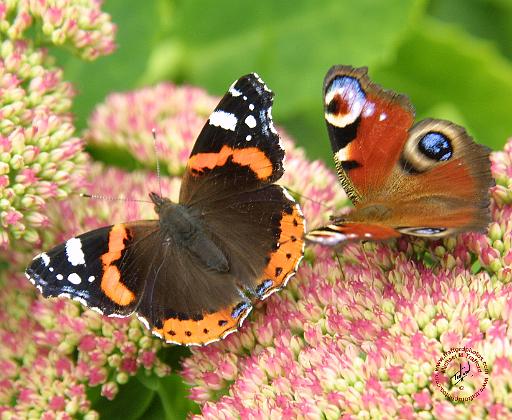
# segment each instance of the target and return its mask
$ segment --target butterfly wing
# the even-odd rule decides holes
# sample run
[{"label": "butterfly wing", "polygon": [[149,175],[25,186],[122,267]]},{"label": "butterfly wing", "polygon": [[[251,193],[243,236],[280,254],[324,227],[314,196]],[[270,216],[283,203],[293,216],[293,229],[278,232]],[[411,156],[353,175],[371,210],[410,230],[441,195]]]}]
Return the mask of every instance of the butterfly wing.
[{"label": "butterfly wing", "polygon": [[140,221],[103,227],[70,239],[47,252],[36,256],[26,271],[27,278],[40,290],[44,297],[55,297],[62,296],[69,297],[105,315],[127,316],[137,308],[144,289],[144,279],[148,276],[149,264],[138,265],[139,259],[134,257],[136,250],[148,245],[158,230],[158,221]]},{"label": "butterfly wing", "polygon": [[[227,273],[213,273],[205,268],[187,250],[166,244],[157,221],[137,221],[100,228],[70,239],[48,252],[37,255],[26,271],[27,278],[40,290],[44,297],[69,297],[96,311],[108,316],[124,317],[136,312],[144,324],[160,337],[177,344],[205,344],[218,339],[237,329],[251,309],[250,303],[239,291],[233,276]],[[198,294],[198,290],[207,290],[207,293]]]},{"label": "butterfly wing", "polygon": [[207,238],[226,255],[230,268],[227,272],[205,269],[204,263],[197,257],[176,246],[165,247],[157,261],[161,261],[164,265],[155,264],[156,273],[148,283],[138,313],[148,320],[156,334],[168,341],[189,344],[206,344],[220,338],[233,331],[241,324],[252,307],[249,298],[263,299],[286,284],[287,280],[294,274],[303,252],[304,238],[304,227],[302,215],[298,206],[284,191],[281,186],[270,185],[262,189],[236,194],[207,207],[201,207],[200,220]]},{"label": "butterfly wing", "polygon": [[249,74],[236,81],[219,103],[200,134],[190,156],[180,193],[180,202],[201,213],[204,224],[209,230],[211,236],[227,255],[233,272],[242,290],[262,299],[282,287],[295,271],[303,254],[304,238],[304,219],[299,206],[283,187],[272,184],[283,175],[284,150],[273,124],[271,112],[273,94],[257,75]]},{"label": "butterfly wing", "polygon": [[[326,230],[312,231],[307,237],[313,241],[336,243],[343,240],[368,238],[381,239],[397,236],[399,232],[417,236],[440,237],[466,230],[483,230],[490,223],[488,190],[492,183],[489,160],[489,151],[486,147],[476,144],[463,128],[448,121],[430,119],[421,121],[413,126],[414,111],[406,97],[381,88],[370,81],[365,68],[357,69],[345,66],[335,66],[328,72],[324,84],[325,117],[340,182],[355,205],[355,210],[345,217],[338,220]],[[364,225],[373,226],[365,232]]]},{"label": "butterfly wing", "polygon": [[180,202],[191,206],[196,205],[200,206],[201,202],[228,197],[239,191],[253,190],[272,183],[279,179],[283,173],[284,152],[273,124],[271,112],[273,100],[273,94],[257,74],[249,74],[238,79],[230,88],[208,119],[195,144],[189,158],[180,193]]}]

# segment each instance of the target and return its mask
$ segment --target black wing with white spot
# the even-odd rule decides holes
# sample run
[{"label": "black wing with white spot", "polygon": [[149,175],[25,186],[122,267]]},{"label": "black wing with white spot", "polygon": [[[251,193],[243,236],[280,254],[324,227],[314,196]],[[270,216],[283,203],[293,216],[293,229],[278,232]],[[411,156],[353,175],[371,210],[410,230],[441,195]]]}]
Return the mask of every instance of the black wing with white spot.
[{"label": "black wing with white spot", "polygon": [[240,78],[233,84],[212,113],[200,134],[190,155],[180,194],[180,203],[194,205],[206,201],[210,202],[272,183],[279,179],[283,173],[284,151],[277,133],[274,127],[271,112],[273,101],[273,94],[257,74],[250,74]]},{"label": "black wing with white spot", "polygon": [[103,227],[70,239],[47,252],[37,255],[26,271],[26,276],[40,291],[44,297],[68,297],[78,301],[90,308],[106,315],[126,316],[133,312],[141,299],[145,281],[151,268],[151,260],[147,260],[146,255],[142,259],[140,250],[153,243],[158,229],[158,221],[140,221]]}]

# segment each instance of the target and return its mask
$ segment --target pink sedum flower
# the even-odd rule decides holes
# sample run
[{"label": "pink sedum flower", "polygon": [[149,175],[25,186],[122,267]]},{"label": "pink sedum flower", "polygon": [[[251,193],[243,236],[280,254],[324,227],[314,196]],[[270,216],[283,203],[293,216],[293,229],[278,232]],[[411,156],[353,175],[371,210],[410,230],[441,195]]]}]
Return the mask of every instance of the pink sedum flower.
[{"label": "pink sedum flower", "polygon": [[0,120],[0,248],[4,248],[13,241],[20,241],[34,243],[39,239],[39,231],[48,226],[49,220],[44,211],[46,199],[66,197],[72,189],[79,186],[81,176],[80,167],[85,160],[82,150],[83,145],[81,140],[74,136],[74,127],[68,113],[73,95],[73,88],[62,80],[61,70],[50,66],[46,56],[42,51],[33,50],[27,42],[5,40],[0,45]]},{"label": "pink sedum flower", "polygon": [[[25,245],[40,242],[40,232],[49,226],[50,221],[45,210],[46,202],[51,199],[61,199],[83,186],[81,168],[87,158],[83,153],[83,141],[74,135],[75,130],[70,112],[74,92],[72,86],[63,80],[61,69],[55,67],[44,49],[38,48],[41,42],[50,42],[58,45],[65,44],[86,59],[92,59],[113,51],[115,28],[108,15],[100,11],[100,1],[63,0],[58,2],[41,0],[14,0],[0,3],[0,122],[0,250],[14,243],[16,248],[22,249]],[[32,34],[29,30],[34,26],[44,34]],[[37,42],[28,40],[30,36],[37,38]]]},{"label": "pink sedum flower", "polygon": [[44,0],[13,0],[0,3],[0,33],[13,40],[24,39],[27,35],[27,30],[34,25],[40,25],[44,41],[57,45],[64,45],[84,59],[93,60],[100,56],[110,54],[115,48],[114,38],[117,27],[112,23],[109,15],[101,11],[101,1],[95,0],[62,0],[58,1]]},{"label": "pink sedum flower", "polygon": [[[0,352],[0,362],[9,367],[0,374],[0,380],[9,384],[9,391],[0,395],[0,407],[7,415],[22,416],[27,412],[42,413],[48,410],[56,416],[69,416],[91,415],[91,404],[87,397],[86,389],[99,386],[101,395],[109,400],[115,398],[120,386],[140,369],[160,376],[169,374],[169,369],[159,358],[158,351],[162,344],[160,340],[152,336],[136,318],[120,319],[103,317],[68,299],[43,299],[27,281],[17,288],[21,278],[9,272],[4,272],[0,297],[0,319],[8,319],[7,324],[0,324],[0,333],[10,345]],[[195,131],[181,143],[171,136],[159,135],[158,139],[164,153],[159,154],[162,164],[170,168],[178,164],[182,170],[198,133],[217,100],[195,88],[187,87],[178,88],[168,85],[168,95],[149,95],[146,90],[111,97],[97,111],[91,122],[90,137],[94,131],[98,137],[121,139],[118,146],[129,148],[137,159],[154,158],[151,134],[152,119],[145,120],[143,111],[134,114],[143,121],[138,121],[130,114],[132,108],[167,110],[170,102],[182,108],[179,118],[173,122],[173,130],[181,135],[196,126]],[[50,200],[45,204],[49,222],[43,233],[43,243],[56,244],[76,234],[104,225],[133,220],[155,218],[153,205],[130,201],[89,200],[75,196],[62,201]],[[110,197],[121,197],[146,200],[149,191],[158,191],[157,179],[153,173],[137,172],[130,174],[120,170],[106,168],[98,164],[85,164],[86,180],[81,184],[88,193]],[[340,205],[346,198],[341,191],[333,191],[335,176],[322,164],[308,162],[303,153],[288,140],[289,154],[286,165],[301,177],[286,175],[282,183],[334,207]],[[210,388],[224,390],[225,380],[234,381],[240,375],[236,352],[221,362],[223,377],[219,379],[213,372],[204,379]],[[177,202],[181,179],[177,177],[163,177],[163,195]],[[97,130],[99,114],[108,114],[117,119],[108,133]],[[145,149],[132,149],[126,140],[142,133],[141,127],[147,128],[149,137],[143,140]],[[235,350],[238,343],[248,349],[255,346],[255,337],[235,334],[239,341],[230,341]],[[306,210],[312,218],[320,222],[318,202]],[[49,388],[45,386],[44,377],[54,378],[56,386]],[[37,357],[40,368],[31,374],[29,368]],[[22,256],[15,254],[11,260],[21,266]],[[266,336],[271,337],[276,326],[268,326]],[[25,170],[24,176],[32,178],[38,175]],[[18,360],[17,354],[26,354],[26,359]],[[272,368],[280,369],[277,358]],[[244,391],[250,395],[255,388],[251,387]],[[7,304],[15,299],[19,306]]]},{"label": "pink sedum flower", "polygon": [[[335,259],[331,250],[315,248],[311,251],[312,263],[302,265],[295,280],[281,293],[268,299],[238,333],[205,349],[193,349],[193,355],[184,362],[183,377],[192,386],[190,398],[202,405],[202,414],[196,418],[393,418],[507,418],[512,416],[510,387],[512,308],[511,261],[507,254],[512,236],[510,226],[510,177],[512,173],[511,140],[502,152],[492,154],[492,164],[498,187],[492,191],[493,221],[487,234],[471,233],[433,242],[403,237],[387,244],[374,243],[348,244]],[[482,355],[489,369],[489,381],[485,388],[471,403],[455,404],[444,396],[436,385],[433,375],[437,362],[444,353],[455,347],[469,347]],[[472,265],[476,255],[483,271]]]},{"label": "pink sedum flower", "polygon": [[[141,368],[146,374],[167,375],[171,370],[156,355],[162,344],[160,340],[150,337],[149,331],[135,318],[106,318],[68,299],[43,299],[23,275],[3,270],[0,274],[0,338],[3,344],[0,349],[0,385],[0,413],[6,417],[12,416],[22,418],[29,413],[36,418],[44,413],[47,417],[94,415],[86,390],[100,385],[102,395],[108,399],[114,399],[120,385],[125,383]],[[92,200],[85,202],[84,198],[75,197],[61,202],[55,201],[48,205],[48,213],[61,215],[57,221],[53,221],[46,233],[47,242],[57,243],[72,235],[110,223],[155,217],[151,204],[143,205],[133,202],[111,202]],[[122,171],[94,165],[87,168],[91,183],[87,186],[91,193],[106,195],[118,195],[124,192],[127,197],[144,198],[148,191],[158,189],[158,183],[155,176],[142,173],[127,174]],[[163,193],[176,199],[180,181],[163,179]]]}]

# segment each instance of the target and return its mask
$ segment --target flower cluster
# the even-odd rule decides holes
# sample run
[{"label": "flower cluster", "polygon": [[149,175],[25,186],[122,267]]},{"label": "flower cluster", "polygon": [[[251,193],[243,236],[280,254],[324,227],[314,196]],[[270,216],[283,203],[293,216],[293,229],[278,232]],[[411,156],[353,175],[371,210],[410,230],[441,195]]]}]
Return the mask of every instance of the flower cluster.
[{"label": "flower cluster", "polygon": [[[65,44],[87,59],[93,59],[100,55],[109,53],[114,49],[113,37],[115,30],[108,15],[100,11],[100,1],[70,0],[51,1],[14,0],[0,3],[0,137],[0,248],[4,249],[15,241],[18,250],[28,243],[37,243],[42,229],[48,226],[49,220],[44,208],[49,199],[66,197],[71,191],[79,189],[82,181],[81,167],[87,158],[83,153],[83,141],[74,135],[74,127],[70,113],[71,103],[74,93],[72,86],[63,80],[62,71],[53,65],[45,49],[40,48],[41,35],[56,45]],[[27,30],[33,26],[36,30],[35,34]],[[33,35],[37,40],[32,41],[27,38]],[[40,28],[43,34],[37,33]]]},{"label": "flower cluster", "polygon": [[5,247],[10,241],[21,239],[28,242],[36,242],[39,238],[38,229],[48,226],[48,218],[44,211],[46,201],[51,198],[64,198],[79,181],[80,173],[77,169],[86,157],[82,153],[82,140],[73,136],[74,128],[69,113],[73,91],[70,85],[62,80],[62,73],[60,69],[48,65],[45,54],[39,50],[34,50],[24,41],[12,41],[6,40],[0,44],[0,197],[0,247]]},{"label": "flower cluster", "polygon": [[[5,365],[6,369],[0,378],[5,390],[0,395],[0,409],[7,413],[21,416],[26,413],[33,413],[36,417],[45,410],[55,417],[65,412],[71,415],[90,413],[91,404],[86,392],[91,387],[100,386],[104,397],[113,398],[120,385],[141,366],[160,375],[169,371],[160,361],[155,351],[161,346],[160,340],[150,336],[137,319],[123,319],[103,318],[72,301],[37,297],[32,285],[25,281],[22,287],[18,276],[4,272],[2,292],[0,296],[0,319],[10,320],[0,324],[0,336],[9,344],[0,353],[0,365]],[[151,135],[152,121],[143,119],[147,112],[132,113],[134,108],[160,110],[168,110],[169,103],[175,103],[174,109],[179,106],[182,110],[173,116],[175,123],[169,125],[187,141],[176,142],[176,136],[160,134],[158,138],[161,162],[168,166],[185,164],[196,136],[217,101],[196,88],[161,85],[154,89],[168,89],[164,95],[147,95],[148,89],[122,95],[112,95],[105,104],[100,106],[92,119],[90,132],[102,139],[129,139],[141,133],[141,123],[149,132],[143,148],[131,150],[139,160],[154,159]],[[84,206],[84,198],[75,197],[60,201],[47,202],[46,212],[49,216],[56,215],[43,233],[44,243],[53,244],[61,242],[73,235],[103,225],[124,221],[154,218],[153,205],[131,201],[91,200]],[[345,197],[341,190],[333,187],[336,183],[335,175],[319,162],[308,162],[301,150],[293,148],[293,144],[287,139],[287,173],[281,182],[315,201],[304,200],[307,218],[321,224],[320,205],[340,206]],[[86,191],[94,195],[132,199],[147,199],[148,192],[160,190],[156,176],[141,172],[128,174],[120,170],[106,169],[102,165],[85,163],[87,178],[82,183]],[[163,195],[177,202],[181,179],[178,177],[164,178],[162,179]],[[98,130],[98,114],[107,114],[117,122],[110,125],[109,132]],[[21,256],[17,253],[12,255],[11,261],[15,267],[21,264]],[[48,387],[43,378],[52,378],[52,386]],[[194,133],[184,134],[194,126]],[[126,143],[119,142],[119,146],[126,147]],[[19,360],[18,354],[27,355]],[[300,177],[291,175],[300,173]]]},{"label": "flower cluster", "polygon": [[110,54],[115,48],[114,38],[116,30],[115,24],[111,23],[110,16],[100,10],[101,1],[95,0],[60,0],[56,1],[42,0],[12,0],[0,3],[0,33],[13,40],[26,38],[28,29],[38,23],[46,42],[67,47],[84,59],[92,60],[102,55]]},{"label": "flower cluster", "polygon": [[156,160],[152,130],[156,129],[158,158],[164,160],[169,173],[175,175],[182,173],[193,145],[207,118],[217,103],[217,99],[210,96],[202,89],[187,86],[179,87],[169,83],[162,83],[158,85],[126,93],[114,93],[109,95],[104,103],[97,106],[90,121],[86,137],[88,143],[100,146],[113,146],[126,149],[142,164],[150,167],[155,165]]},{"label": "flower cluster", "polygon": [[489,227],[489,232],[488,236],[476,235],[470,235],[468,243],[469,249],[474,252],[478,256],[480,264],[492,273],[496,273],[500,280],[506,282],[512,282],[512,140],[505,145],[504,151],[493,153],[491,170],[496,181],[496,185],[492,191],[493,202],[492,207],[493,221]]},{"label": "flower cluster", "polygon": [[[390,244],[367,243],[347,245],[335,259],[330,251],[314,248],[314,264],[303,264],[295,280],[277,296],[273,296],[252,316],[239,333],[206,348],[193,350],[193,355],[184,362],[183,376],[191,386],[191,398],[202,405],[202,417],[209,418],[321,418],[485,418],[508,418],[512,412],[511,380],[512,364],[512,284],[509,279],[512,263],[508,258],[512,238],[510,202],[502,198],[510,196],[511,161],[512,140],[502,153],[496,153],[491,158],[499,189],[493,191],[493,226],[500,226],[499,240],[496,227],[491,227],[488,235],[469,234],[430,243],[402,238]],[[455,404],[444,396],[434,379],[435,366],[444,353],[454,347],[467,347],[479,352],[489,367],[489,380],[484,390],[469,404]],[[486,270],[475,273],[473,252],[477,254]],[[480,253],[489,248],[500,251],[487,257]],[[491,268],[497,261],[501,264],[497,271]],[[470,389],[478,385],[468,382]]]},{"label": "flower cluster", "polygon": [[[65,414],[73,416],[87,414],[87,418],[98,417],[91,407],[87,389],[100,386],[102,396],[112,400],[121,386],[141,368],[148,374],[167,375],[170,371],[168,366],[161,362],[157,355],[162,342],[154,338],[136,318],[105,318],[69,299],[43,299],[23,275],[10,270],[1,272],[0,281],[0,367],[0,416],[31,417],[55,418]],[[154,217],[153,206],[130,202],[117,203],[92,200],[84,206],[84,198],[75,198],[50,204],[48,210],[49,214],[60,214],[60,223],[54,222],[48,232],[48,242],[58,242],[74,234],[116,221]],[[119,170],[102,168],[99,164],[88,168],[91,181],[101,178],[104,184],[92,183],[88,186],[90,193],[106,195],[119,195],[119,185],[123,186],[127,197],[143,198],[149,188],[158,191],[157,177],[141,173],[127,174]],[[176,199],[180,181],[163,179],[163,193]]]}]

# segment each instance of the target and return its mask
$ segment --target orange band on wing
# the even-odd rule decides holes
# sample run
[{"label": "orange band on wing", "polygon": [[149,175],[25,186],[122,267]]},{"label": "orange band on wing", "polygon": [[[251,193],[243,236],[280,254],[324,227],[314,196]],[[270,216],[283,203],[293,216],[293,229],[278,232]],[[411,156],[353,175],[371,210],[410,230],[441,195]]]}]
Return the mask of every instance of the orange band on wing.
[{"label": "orange band on wing", "polygon": [[278,240],[279,248],[270,254],[270,259],[264,271],[264,275],[260,278],[259,284],[265,284],[265,281],[271,280],[272,283],[265,287],[261,296],[265,298],[285,285],[285,283],[295,272],[299,263],[303,256],[304,246],[304,219],[298,204],[294,204],[291,214],[284,213],[280,222],[280,227],[281,233]]},{"label": "orange band on wing", "polygon": [[266,180],[272,175],[273,167],[272,163],[265,153],[256,147],[251,147],[236,149],[224,145],[219,152],[211,153],[199,153],[190,157],[188,164],[190,170],[201,172],[207,169],[212,169],[215,167],[224,165],[230,157],[234,163],[248,167],[256,174],[259,179]]},{"label": "orange band on wing", "polygon": [[169,318],[163,321],[163,328],[153,328],[153,332],[159,335],[168,342],[190,345],[203,345],[221,339],[238,328],[243,320],[251,309],[250,305],[248,308],[242,311],[235,317],[232,316],[235,306],[232,306],[210,314],[204,314],[202,320],[195,320],[191,319],[185,320],[181,320],[177,318]]},{"label": "orange band on wing", "polygon": [[124,240],[129,238],[126,228],[121,224],[113,225],[109,235],[108,250],[114,250],[102,255],[101,259],[103,267],[103,273],[101,281],[101,289],[112,301],[121,306],[128,306],[135,298],[134,293],[127,288],[121,281],[121,274],[118,268],[112,263],[121,258],[122,251],[125,247]]}]

